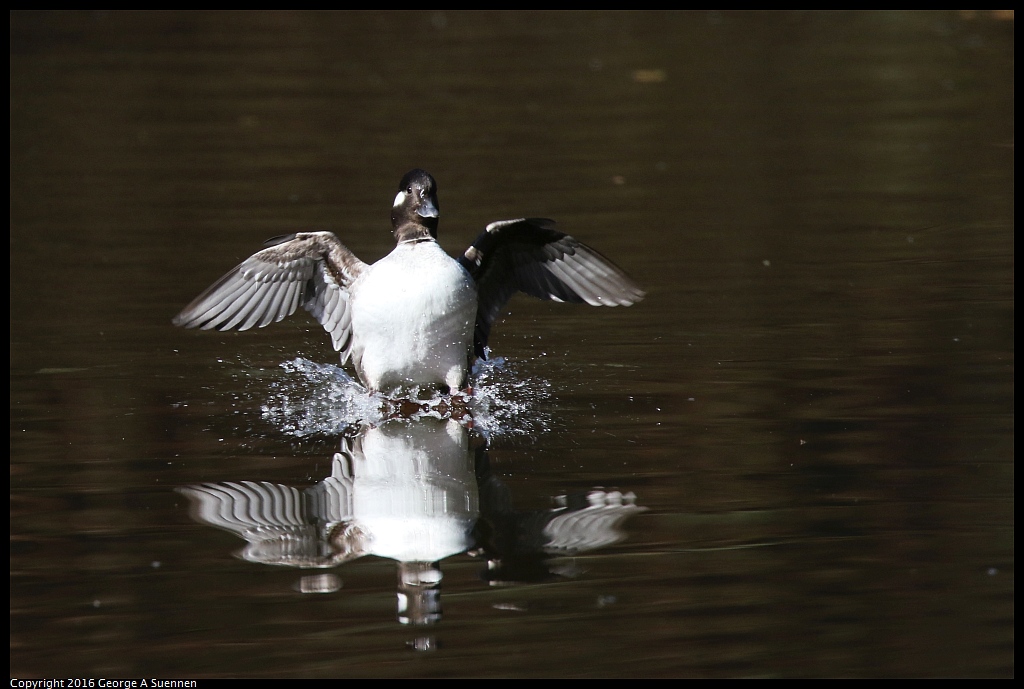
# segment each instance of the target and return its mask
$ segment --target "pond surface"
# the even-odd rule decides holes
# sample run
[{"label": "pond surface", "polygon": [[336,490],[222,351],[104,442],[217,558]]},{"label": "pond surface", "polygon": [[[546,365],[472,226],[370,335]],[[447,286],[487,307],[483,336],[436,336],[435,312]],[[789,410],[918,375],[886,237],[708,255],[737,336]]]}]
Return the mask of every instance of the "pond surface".
[{"label": "pond surface", "polygon": [[[1014,29],[1012,13],[15,13],[11,14],[11,578],[12,677],[1014,676]],[[304,312],[266,329],[231,334],[174,329],[169,320],[212,281],[274,236],[304,229],[331,229],[362,259],[373,262],[391,250],[389,211],[399,178],[416,166],[439,180],[442,246],[459,254],[490,220],[544,216],[614,260],[648,292],[633,308],[598,309],[515,298],[491,337],[492,360],[478,370],[472,425],[424,414],[388,423],[340,367],[326,335]]]}]

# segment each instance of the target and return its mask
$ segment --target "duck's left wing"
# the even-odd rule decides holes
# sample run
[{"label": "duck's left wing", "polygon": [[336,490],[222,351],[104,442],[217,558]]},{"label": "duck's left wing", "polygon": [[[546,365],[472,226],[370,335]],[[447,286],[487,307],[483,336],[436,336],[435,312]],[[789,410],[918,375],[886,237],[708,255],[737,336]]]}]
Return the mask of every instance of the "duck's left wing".
[{"label": "duck's left wing", "polygon": [[342,352],[343,362],[347,357],[351,341],[351,316],[349,308],[349,287],[367,266],[353,254],[331,232],[303,232],[275,238],[268,241],[265,248],[244,261],[202,293],[171,321],[181,327],[224,330],[246,330],[255,326],[262,327],[291,315],[300,304],[313,315],[330,334],[335,349]]},{"label": "duck's left wing", "polygon": [[476,281],[478,292],[478,309],[475,333],[475,348],[477,355],[483,357],[491,327],[509,298],[518,290],[541,299],[605,306],[629,306],[641,300],[645,294],[624,272],[595,250],[564,233],[554,230],[554,221],[540,217],[492,222],[458,260]]}]

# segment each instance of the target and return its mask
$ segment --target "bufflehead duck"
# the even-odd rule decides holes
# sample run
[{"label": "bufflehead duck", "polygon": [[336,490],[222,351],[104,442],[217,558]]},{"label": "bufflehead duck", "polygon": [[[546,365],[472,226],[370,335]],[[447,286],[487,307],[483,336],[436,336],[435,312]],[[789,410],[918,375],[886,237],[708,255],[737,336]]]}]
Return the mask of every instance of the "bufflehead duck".
[{"label": "bufflehead duck", "polygon": [[172,320],[176,326],[223,330],[263,327],[292,314],[300,304],[327,330],[343,364],[351,359],[360,381],[371,391],[388,392],[411,386],[439,386],[455,393],[465,387],[473,354],[483,358],[490,330],[508,300],[517,290],[542,299],[605,306],[631,306],[645,294],[625,273],[593,249],[554,229],[551,219],[529,218],[492,222],[460,258],[452,259],[436,242],[439,211],[434,178],[418,168],[403,176],[392,209],[393,234],[398,245],[389,255],[371,265],[360,260],[330,232],[301,232],[270,239],[261,250],[215,282]]}]

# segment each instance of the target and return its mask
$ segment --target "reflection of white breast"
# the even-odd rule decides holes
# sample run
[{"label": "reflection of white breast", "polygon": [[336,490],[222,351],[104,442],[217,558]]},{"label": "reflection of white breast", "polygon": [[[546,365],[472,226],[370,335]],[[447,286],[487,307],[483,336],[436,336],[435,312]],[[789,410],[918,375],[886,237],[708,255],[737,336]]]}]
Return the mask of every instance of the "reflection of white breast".
[{"label": "reflection of white breast", "polygon": [[476,291],[469,274],[434,241],[399,244],[392,253],[369,268],[352,288],[352,358],[363,379],[375,390],[384,390],[403,385],[447,385],[454,390],[464,386],[476,314]]},{"label": "reflection of white breast", "polygon": [[431,419],[423,419],[411,426],[394,422],[368,431],[360,439],[360,454],[354,456],[352,499],[353,519],[369,535],[368,546],[372,554],[405,562],[434,562],[470,548],[472,529],[479,515],[479,498],[466,428],[451,420],[445,423]]}]

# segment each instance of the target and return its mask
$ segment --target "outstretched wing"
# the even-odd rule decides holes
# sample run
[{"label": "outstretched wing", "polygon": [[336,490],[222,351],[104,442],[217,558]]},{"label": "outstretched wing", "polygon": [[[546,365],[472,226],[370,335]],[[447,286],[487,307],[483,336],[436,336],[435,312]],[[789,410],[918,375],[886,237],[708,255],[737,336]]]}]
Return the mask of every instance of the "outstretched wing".
[{"label": "outstretched wing", "polygon": [[275,238],[268,241],[265,248],[244,261],[202,293],[171,321],[181,327],[224,330],[246,330],[254,326],[263,327],[292,314],[300,304],[312,314],[331,336],[334,349],[342,352],[342,360],[347,360],[351,341],[350,287],[367,265],[352,254],[331,232],[304,232]]},{"label": "outstretched wing", "polygon": [[490,330],[509,298],[518,290],[541,299],[605,306],[629,306],[641,300],[645,294],[625,273],[598,252],[569,235],[554,230],[554,221],[540,218],[525,218],[491,223],[458,260],[475,280],[478,290],[478,308],[475,332],[475,349],[478,356],[483,357]]}]

